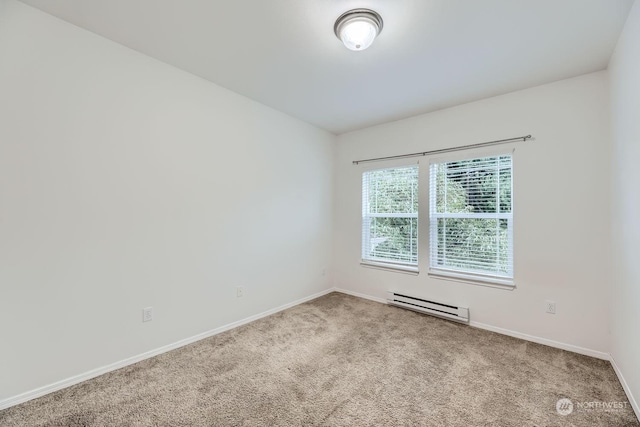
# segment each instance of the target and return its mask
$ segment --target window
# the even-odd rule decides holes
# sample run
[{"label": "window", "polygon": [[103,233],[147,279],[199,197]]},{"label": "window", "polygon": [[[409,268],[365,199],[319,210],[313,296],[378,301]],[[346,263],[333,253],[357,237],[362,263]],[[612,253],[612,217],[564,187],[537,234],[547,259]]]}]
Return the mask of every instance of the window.
[{"label": "window", "polygon": [[362,259],[364,263],[377,263],[392,264],[417,267],[418,259],[418,165],[411,166],[369,171],[363,173],[362,249]]},{"label": "window", "polygon": [[513,284],[513,239],[512,188],[512,156],[506,155],[430,164],[430,204],[429,208],[430,238],[430,273],[495,282],[503,284]]}]

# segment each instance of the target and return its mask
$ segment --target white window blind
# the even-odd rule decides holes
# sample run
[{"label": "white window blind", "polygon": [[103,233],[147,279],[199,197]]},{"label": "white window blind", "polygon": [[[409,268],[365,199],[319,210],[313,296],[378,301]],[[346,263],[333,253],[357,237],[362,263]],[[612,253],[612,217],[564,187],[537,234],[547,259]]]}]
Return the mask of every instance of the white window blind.
[{"label": "white window blind", "polygon": [[369,171],[363,173],[362,248],[362,258],[364,262],[369,261],[413,266],[417,266],[418,258],[418,165]]},{"label": "white window blind", "polygon": [[431,163],[430,171],[430,271],[439,274],[452,274],[461,273],[483,279],[513,279],[513,236],[512,187],[512,156],[501,156],[477,158],[443,163]]}]

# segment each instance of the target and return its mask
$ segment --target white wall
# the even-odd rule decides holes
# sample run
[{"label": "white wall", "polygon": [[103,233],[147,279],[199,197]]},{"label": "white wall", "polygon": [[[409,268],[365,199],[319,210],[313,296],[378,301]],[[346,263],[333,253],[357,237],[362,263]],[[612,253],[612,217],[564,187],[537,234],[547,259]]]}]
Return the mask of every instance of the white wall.
[{"label": "white wall", "polygon": [[[0,401],[16,395],[224,325],[327,289],[330,277],[321,271],[329,267],[334,136],[248,99],[11,0],[0,1]],[[142,324],[141,308],[153,305],[155,320]],[[247,287],[244,299],[235,298],[238,284]]]},{"label": "white wall", "polygon": [[611,101],[613,155],[612,162],[613,180],[611,190],[613,209],[612,221],[613,227],[613,294],[611,310],[611,356],[626,381],[627,391],[636,400],[635,409],[640,417],[640,411],[637,403],[640,398],[640,338],[638,330],[640,319],[640,182],[640,3],[636,2],[631,11],[609,66]]},{"label": "white wall", "polygon": [[[608,197],[610,186],[608,96],[606,72],[599,72],[350,133],[338,136],[335,186],[334,223],[334,272],[337,287],[378,298],[386,298],[385,291],[390,288],[470,305],[471,321],[566,344],[571,349],[605,357],[608,352],[608,303],[610,296],[610,227]],[[416,276],[367,268],[360,265],[361,219],[361,176],[364,166],[354,166],[351,162],[358,159],[402,154],[519,136],[533,134],[535,141],[514,144],[514,192],[515,290],[505,290],[432,278],[427,275],[427,227],[420,228],[420,274]],[[557,315],[544,313],[546,299],[557,301]],[[421,195],[426,189],[426,168],[421,167]]]}]

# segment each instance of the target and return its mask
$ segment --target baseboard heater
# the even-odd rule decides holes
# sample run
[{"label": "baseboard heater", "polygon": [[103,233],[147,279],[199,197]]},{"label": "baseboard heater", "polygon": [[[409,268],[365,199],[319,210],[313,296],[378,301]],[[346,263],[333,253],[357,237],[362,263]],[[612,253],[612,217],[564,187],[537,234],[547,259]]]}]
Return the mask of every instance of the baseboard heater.
[{"label": "baseboard heater", "polygon": [[423,313],[464,323],[469,323],[469,311],[468,307],[457,306],[449,303],[440,302],[430,299],[412,296],[402,293],[388,291],[387,300],[388,304],[412,310]]}]

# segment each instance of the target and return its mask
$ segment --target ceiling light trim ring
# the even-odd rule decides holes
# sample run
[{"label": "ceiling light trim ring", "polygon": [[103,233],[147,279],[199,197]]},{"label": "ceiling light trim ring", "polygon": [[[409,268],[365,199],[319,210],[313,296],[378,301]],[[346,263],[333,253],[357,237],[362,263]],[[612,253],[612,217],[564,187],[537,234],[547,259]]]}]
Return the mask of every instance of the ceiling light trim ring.
[{"label": "ceiling light trim ring", "polygon": [[340,38],[339,31],[339,27],[343,25],[347,21],[353,18],[358,17],[364,17],[369,18],[377,25],[378,29],[378,35],[382,32],[383,26],[383,21],[381,16],[376,12],[370,9],[361,8],[359,9],[353,9],[345,12],[337,18],[334,27],[334,32],[337,37]]}]

